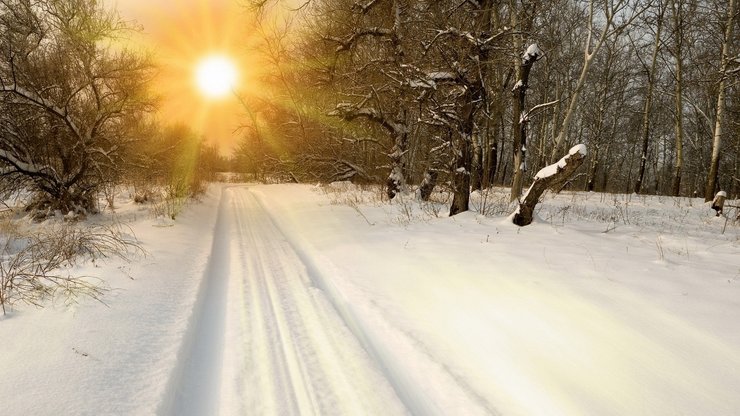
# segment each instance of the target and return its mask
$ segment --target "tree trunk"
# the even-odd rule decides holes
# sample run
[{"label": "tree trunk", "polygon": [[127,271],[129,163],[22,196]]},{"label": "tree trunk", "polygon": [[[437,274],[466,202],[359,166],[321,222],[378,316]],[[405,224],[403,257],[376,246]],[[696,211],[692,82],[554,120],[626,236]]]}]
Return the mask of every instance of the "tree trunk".
[{"label": "tree trunk", "polygon": [[593,31],[593,24],[595,19],[594,12],[594,4],[593,0],[589,4],[589,30],[584,51],[584,60],[581,72],[576,84],[575,88],[571,94],[570,102],[557,135],[551,156],[553,162],[561,152],[565,144],[566,137],[577,106],[581,104],[580,99],[580,95],[584,87],[587,77],[589,71],[594,58],[601,48],[610,32],[610,28],[613,21],[614,15],[609,12],[603,29],[591,51],[591,39]]},{"label": "tree trunk", "polygon": [[[528,87],[529,74],[533,65],[539,58],[541,53],[534,43],[524,54],[521,60],[517,57],[517,82],[514,88],[514,100],[512,113],[514,118],[512,127],[512,131],[514,136],[513,144],[514,158],[514,168],[511,195],[511,201],[517,200],[521,194],[523,175],[527,168],[526,158],[527,144],[527,128],[529,121],[529,117],[525,106],[526,100],[526,91]],[[530,55],[530,49],[534,46],[534,50]]]},{"label": "tree trunk", "polygon": [[480,134],[474,134],[472,141],[471,180],[471,189],[474,191],[482,189],[483,173],[483,152]]},{"label": "tree trunk", "polygon": [[493,135],[491,144],[489,150],[488,164],[488,168],[486,169],[487,181],[486,187],[488,188],[493,186],[495,183],[495,177],[497,173],[498,161],[498,145],[497,138]]},{"label": "tree trunk", "polygon": [[475,119],[476,110],[478,105],[474,97],[478,97],[480,93],[469,87],[464,95],[464,103],[462,111],[463,117],[463,122],[461,126],[460,138],[452,140],[457,142],[457,146],[453,146],[453,152],[455,156],[454,171],[452,172],[453,178],[453,200],[450,209],[449,215],[453,216],[469,209],[470,187],[471,177],[470,172],[472,155],[471,150],[473,137],[472,137],[475,127]]},{"label": "tree trunk", "polygon": [[[450,217],[469,209],[472,162],[472,147],[476,132],[476,117],[485,98],[486,94],[484,78],[484,74],[489,74],[490,68],[489,49],[483,49],[478,52],[480,64],[477,73],[463,95],[463,102],[461,110],[461,119],[458,144],[452,146],[455,157],[453,176],[453,199],[450,209]],[[481,0],[479,4],[477,22],[476,26],[489,33],[492,26],[492,0]]]},{"label": "tree trunk", "polygon": [[498,160],[497,159],[497,140],[496,136],[497,122],[496,124],[497,117],[495,113],[487,123],[485,138],[486,148],[485,146],[484,165],[482,183],[482,188],[488,188],[492,186],[495,178]]},{"label": "tree trunk", "polygon": [[675,52],[676,63],[675,72],[675,79],[676,83],[675,90],[675,132],[676,136],[675,141],[675,161],[674,172],[671,190],[672,196],[680,196],[683,168],[683,73],[683,56],[682,52],[683,38],[683,17],[682,13],[683,5],[681,1],[671,1],[675,31],[675,43],[676,41]]},{"label": "tree trunk", "polygon": [[730,196],[732,198],[738,198],[740,187],[740,140],[737,140],[735,146],[735,152],[733,173],[732,190]]},{"label": "tree trunk", "polygon": [[393,199],[396,195],[402,191],[406,184],[405,181],[405,162],[408,145],[408,133],[404,130],[400,131],[397,131],[394,137],[394,145],[390,154],[389,157],[391,161],[391,171],[387,179],[386,184],[387,188],[386,193],[389,199]]},{"label": "tree trunk", "polygon": [[470,173],[468,169],[470,165],[471,153],[471,138],[468,136],[459,140],[461,148],[455,149],[456,155],[455,171],[453,173],[453,200],[450,209],[449,215],[453,216],[469,209],[470,187]]},{"label": "tree trunk", "polygon": [[717,187],[717,181],[719,169],[720,153],[723,131],[722,127],[726,104],[725,102],[727,82],[726,83],[728,65],[730,60],[729,51],[730,42],[732,38],[735,0],[729,0],[727,12],[727,19],[726,30],[723,42],[722,49],[721,65],[719,89],[717,103],[716,117],[713,138],[713,142],[711,162],[705,189],[705,201],[710,201],[714,198],[714,193]]},{"label": "tree trunk", "polygon": [[662,29],[664,8],[659,0],[658,4],[657,25],[654,45],[650,68],[648,74],[648,87],[644,104],[642,126],[642,148],[639,171],[634,190],[637,194],[641,193],[646,167],[648,154],[650,135],[650,122],[652,107],[652,103],[656,78],[657,59],[660,49],[660,41]]},{"label": "tree trunk", "polygon": [[423,201],[428,201],[433,191],[437,181],[438,175],[437,171],[430,168],[425,171],[423,179],[419,187],[419,198]]},{"label": "tree trunk", "polygon": [[523,199],[513,217],[513,223],[519,226],[525,226],[531,224],[534,214],[534,210],[541,196],[547,189],[556,188],[560,188],[576,171],[581,165],[585,159],[586,155],[586,147],[583,145],[577,145],[571,149],[567,155],[554,164],[546,167],[538,172],[533,183],[525,194]]},{"label": "tree trunk", "polygon": [[[513,174],[510,201],[515,201],[520,197],[521,193],[523,172],[525,168],[524,161],[526,149],[522,142],[526,127],[522,121],[522,117],[524,110],[524,103],[526,91],[526,83],[523,79],[524,77],[522,65],[523,34],[514,34],[512,38],[512,44],[514,51],[514,70],[516,83],[512,91],[514,95],[512,106],[513,166]],[[511,25],[514,30],[520,30],[519,21],[519,7],[517,7],[516,2],[511,2]]]},{"label": "tree trunk", "polygon": [[[522,188],[523,176],[527,168],[526,156],[527,146],[527,125],[529,121],[526,106],[526,94],[530,72],[533,65],[542,55],[537,45],[533,43],[522,55],[523,45],[523,35],[515,34],[513,38],[513,47],[517,54],[514,60],[514,67],[516,83],[512,91],[514,95],[512,114],[513,153],[513,175],[510,201],[519,200]],[[512,27],[516,30],[521,30],[526,26],[531,26],[531,21],[523,22],[519,17],[520,10],[512,3],[511,19]]]},{"label": "tree trunk", "polygon": [[595,188],[596,179],[596,175],[599,164],[599,158],[600,144],[596,144],[593,148],[594,150],[591,154],[591,160],[588,173],[586,188],[586,192],[593,192]]},{"label": "tree trunk", "polygon": [[[591,148],[593,150],[590,155],[590,164],[587,177],[586,190],[590,193],[596,188],[597,172],[600,162],[602,141],[604,140],[603,127],[609,98],[609,94],[611,85],[612,67],[615,56],[614,49],[610,47],[602,79],[600,83],[604,88],[599,101],[595,132],[596,136],[592,138],[593,142]],[[606,141],[610,140],[613,134],[610,134]]]}]

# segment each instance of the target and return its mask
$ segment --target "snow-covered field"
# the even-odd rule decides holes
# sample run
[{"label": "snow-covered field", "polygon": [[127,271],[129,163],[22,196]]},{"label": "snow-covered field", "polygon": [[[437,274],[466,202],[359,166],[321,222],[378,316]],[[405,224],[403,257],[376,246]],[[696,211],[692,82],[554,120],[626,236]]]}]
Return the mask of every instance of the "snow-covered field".
[{"label": "snow-covered field", "polygon": [[505,190],[474,196],[476,211],[447,218],[441,206],[406,200],[381,204],[377,191],[364,191],[343,184],[321,187],[298,185],[249,186],[220,184],[212,186],[200,203],[189,205],[173,224],[152,218],[148,208],[120,199],[116,216],[129,224],[149,254],[128,264],[118,261],[78,267],[80,273],[101,276],[113,290],[104,299],[108,306],[87,299],[76,306],[53,305],[39,310],[21,305],[0,321],[0,415],[211,415],[287,415],[294,414],[349,415],[737,415],[740,409],[740,226],[716,217],[699,199],[570,193],[546,198],[535,224],[521,229],[506,222]]}]

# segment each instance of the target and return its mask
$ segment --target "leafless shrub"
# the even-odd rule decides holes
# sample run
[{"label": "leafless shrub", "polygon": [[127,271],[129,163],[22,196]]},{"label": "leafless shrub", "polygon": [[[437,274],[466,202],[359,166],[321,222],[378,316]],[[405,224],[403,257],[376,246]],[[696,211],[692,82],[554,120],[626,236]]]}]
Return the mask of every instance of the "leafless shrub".
[{"label": "leafless shrub", "polygon": [[114,212],[115,209],[115,199],[117,188],[115,184],[111,183],[105,183],[102,187],[101,191],[107,204],[107,208]]},{"label": "leafless shrub", "polygon": [[107,290],[103,281],[90,276],[74,276],[70,268],[79,261],[92,261],[113,256],[128,260],[132,255],[145,253],[136,241],[125,234],[119,226],[101,227],[80,227],[69,225],[60,225],[35,234],[25,235],[15,232],[5,234],[6,238],[0,250],[0,305],[5,315],[6,308],[21,303],[42,307],[47,300],[61,298],[68,304],[74,303],[81,297],[88,297],[102,302],[102,296]]},{"label": "leafless shrub", "polygon": [[423,213],[429,218],[439,218],[443,207],[446,205],[431,201],[426,201],[420,200],[419,205]]},{"label": "leafless shrub", "polygon": [[396,205],[398,214],[393,222],[403,226],[411,224],[415,220],[414,210],[412,204],[412,199],[406,195],[402,193],[398,193],[394,199],[391,202],[392,205]]},{"label": "leafless shrub", "polygon": [[471,206],[480,214],[486,216],[494,216],[507,215],[512,209],[512,205],[510,201],[510,196],[508,192],[501,192],[501,190],[497,188],[487,188],[483,190],[475,192],[471,197]]},{"label": "leafless shrub", "polygon": [[328,198],[332,205],[343,205],[356,206],[366,204],[378,205],[383,203],[383,190],[381,186],[365,185],[356,185],[349,182],[334,182],[329,184],[324,185],[320,188]]}]

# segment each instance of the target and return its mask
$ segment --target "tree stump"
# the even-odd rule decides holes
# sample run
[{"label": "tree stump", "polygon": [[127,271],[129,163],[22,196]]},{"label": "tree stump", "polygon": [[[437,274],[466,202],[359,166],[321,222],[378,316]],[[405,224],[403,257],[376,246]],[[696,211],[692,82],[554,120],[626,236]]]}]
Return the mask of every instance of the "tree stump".
[{"label": "tree stump", "polygon": [[718,217],[723,214],[724,205],[727,195],[725,191],[719,191],[715,196],[712,202],[712,207],[710,207],[716,211],[716,216]]}]

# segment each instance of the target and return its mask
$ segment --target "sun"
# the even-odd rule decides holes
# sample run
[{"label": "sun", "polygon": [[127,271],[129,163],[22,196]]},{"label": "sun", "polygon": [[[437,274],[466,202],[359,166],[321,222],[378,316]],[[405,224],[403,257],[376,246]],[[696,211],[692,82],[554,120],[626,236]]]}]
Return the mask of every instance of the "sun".
[{"label": "sun", "polygon": [[213,98],[220,98],[225,96],[233,90],[237,79],[237,70],[235,65],[232,60],[225,56],[219,55],[212,55],[202,59],[196,66],[195,75],[195,80],[198,88],[206,97]]}]

